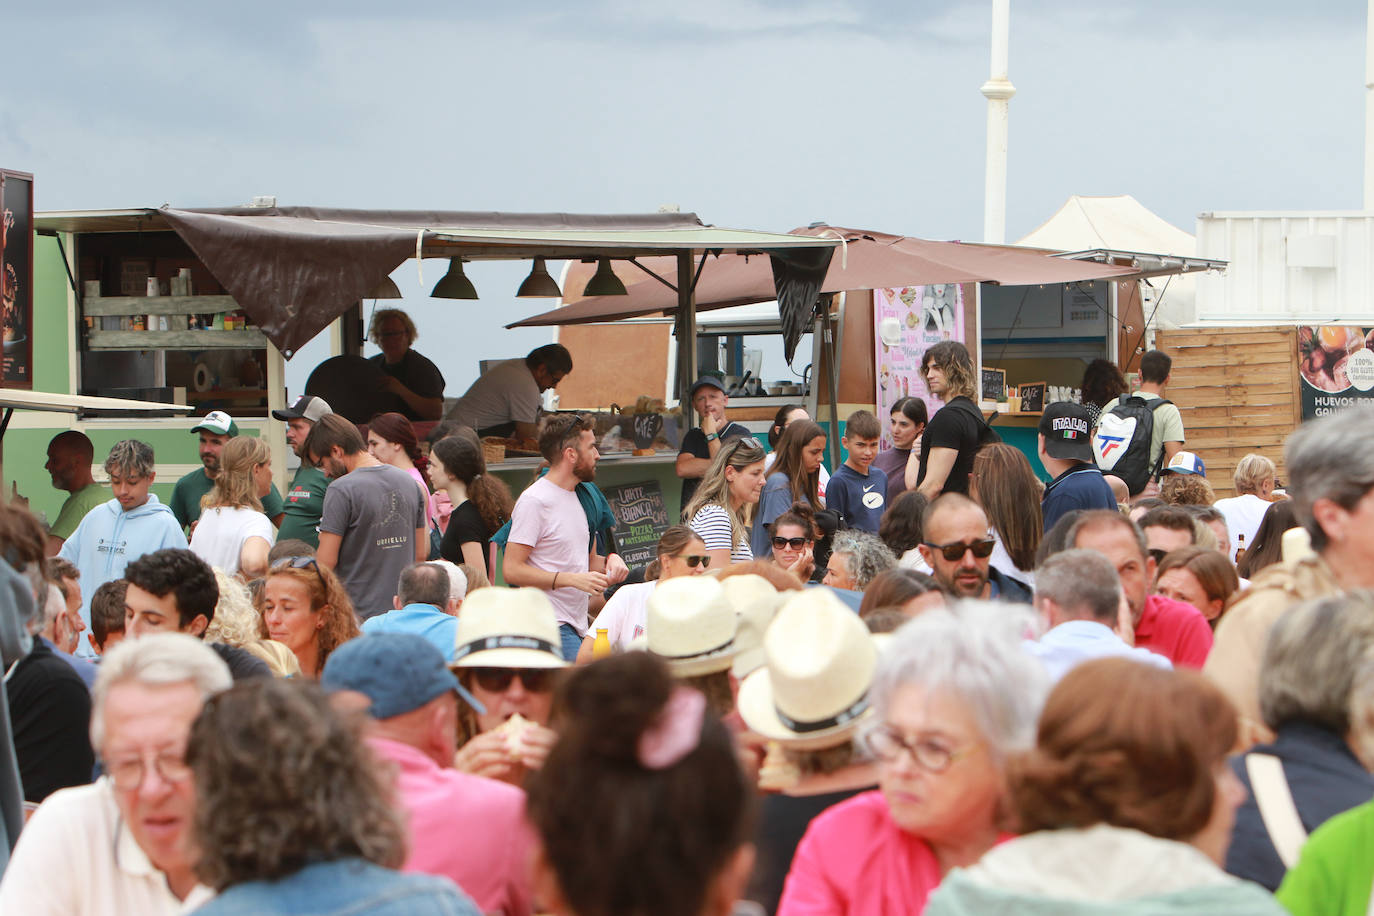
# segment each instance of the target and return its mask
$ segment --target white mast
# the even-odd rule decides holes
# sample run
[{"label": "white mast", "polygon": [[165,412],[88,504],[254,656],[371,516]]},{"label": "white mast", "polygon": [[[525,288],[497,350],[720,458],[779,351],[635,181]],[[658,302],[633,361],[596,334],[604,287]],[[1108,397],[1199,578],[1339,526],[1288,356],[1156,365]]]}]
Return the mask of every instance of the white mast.
[{"label": "white mast", "polygon": [[1374,210],[1374,0],[1370,0],[1367,17],[1366,64],[1366,126],[1363,195],[1363,204],[1366,211]]},{"label": "white mast", "polygon": [[[1009,17],[1009,0],[992,0],[991,70],[989,79],[979,90],[988,99],[985,192],[984,242],[1002,244],[1005,240],[1009,100],[1016,92],[1008,77]],[[1365,194],[1369,194],[1370,183],[1367,176]],[[1374,10],[1374,0],[1369,1]]]}]

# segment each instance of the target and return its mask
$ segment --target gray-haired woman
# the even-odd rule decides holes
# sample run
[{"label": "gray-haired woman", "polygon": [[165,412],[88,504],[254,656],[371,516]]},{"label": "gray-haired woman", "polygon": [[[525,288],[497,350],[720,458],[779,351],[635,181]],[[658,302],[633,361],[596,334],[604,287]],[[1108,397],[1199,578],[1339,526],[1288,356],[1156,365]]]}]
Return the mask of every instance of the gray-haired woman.
[{"label": "gray-haired woman", "polygon": [[920,913],[928,896],[950,869],[975,862],[1002,837],[997,811],[1005,791],[1004,767],[1008,754],[1030,747],[1048,683],[1043,667],[1020,649],[1019,622],[1007,606],[964,601],[951,611],[931,610],[899,629],[883,652],[872,686],[873,724],[864,741],[878,761],[879,791],[863,793],[826,811],[812,822],[796,853],[779,908],[779,916],[817,916],[821,914]]},{"label": "gray-haired woman", "polygon": [[1260,668],[1259,705],[1265,723],[1277,737],[1234,758],[1230,764],[1247,789],[1247,799],[1237,812],[1232,842],[1225,865],[1227,872],[1276,890],[1308,834],[1329,818],[1374,797],[1374,778],[1361,763],[1351,746],[1351,689],[1361,660],[1374,644],[1374,591],[1356,591],[1344,596],[1309,601],[1288,611],[1271,627]]}]

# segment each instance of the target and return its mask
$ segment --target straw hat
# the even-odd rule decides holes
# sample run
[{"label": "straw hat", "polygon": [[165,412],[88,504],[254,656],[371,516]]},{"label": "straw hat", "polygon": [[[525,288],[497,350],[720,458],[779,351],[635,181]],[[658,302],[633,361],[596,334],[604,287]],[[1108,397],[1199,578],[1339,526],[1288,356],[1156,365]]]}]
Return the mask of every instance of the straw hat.
[{"label": "straw hat", "polygon": [[735,655],[736,615],[721,583],[708,576],[684,576],[663,581],[654,590],[647,603],[646,635],[648,651],[665,660],[676,677],[686,677],[723,671],[730,668]]},{"label": "straw hat", "polygon": [[827,589],[811,588],[788,597],[765,635],[764,648],[767,666],[750,674],[740,685],[737,708],[750,730],[797,750],[822,749],[849,741],[858,724],[870,714],[868,693],[877,663],[878,651],[863,621]]},{"label": "straw hat", "polygon": [[463,603],[457,629],[452,667],[556,668],[568,665],[561,655],[559,627],[553,607],[544,591],[530,587],[516,589],[489,587],[474,591]]},{"label": "straw hat", "polygon": [[736,654],[732,669],[734,675],[740,679],[764,664],[763,642],[764,634],[784,599],[784,594],[778,592],[768,580],[756,574],[732,575],[719,581],[737,617]]}]

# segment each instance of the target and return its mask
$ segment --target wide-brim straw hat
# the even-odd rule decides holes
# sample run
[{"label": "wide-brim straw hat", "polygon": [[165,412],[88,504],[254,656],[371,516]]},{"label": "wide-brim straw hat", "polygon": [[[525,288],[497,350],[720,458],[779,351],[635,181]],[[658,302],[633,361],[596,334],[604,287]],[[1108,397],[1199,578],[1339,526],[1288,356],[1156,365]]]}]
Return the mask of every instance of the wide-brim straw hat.
[{"label": "wide-brim straw hat", "polygon": [[451,667],[559,668],[568,666],[562,656],[559,628],[554,609],[546,594],[538,589],[489,587],[477,590],[467,597],[461,607],[455,641],[455,651]]},{"label": "wide-brim straw hat", "polygon": [[706,576],[684,576],[659,582],[648,600],[645,633],[648,651],[664,660],[676,677],[688,677],[724,671],[730,668],[736,653],[737,618],[721,582]]},{"label": "wide-brim straw hat", "polygon": [[787,598],[763,639],[766,665],[750,674],[740,685],[736,706],[748,727],[759,735],[796,750],[813,750],[839,745],[851,740],[857,727],[871,715],[869,696],[879,652],[863,621],[825,588],[808,588]]},{"label": "wide-brim straw hat", "polygon": [[757,574],[731,575],[719,581],[737,617],[736,652],[731,671],[740,680],[764,664],[763,638],[786,594],[779,593],[767,579]]}]

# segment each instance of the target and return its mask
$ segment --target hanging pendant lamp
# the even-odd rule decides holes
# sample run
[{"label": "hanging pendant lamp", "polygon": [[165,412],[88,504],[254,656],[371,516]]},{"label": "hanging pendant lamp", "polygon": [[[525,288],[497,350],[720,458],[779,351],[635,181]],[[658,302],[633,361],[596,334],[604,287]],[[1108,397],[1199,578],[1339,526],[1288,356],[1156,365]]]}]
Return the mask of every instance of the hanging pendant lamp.
[{"label": "hanging pendant lamp", "polygon": [[520,298],[561,298],[562,294],[557,282],[548,273],[545,266],[545,259],[537,256],[533,261],[533,265],[530,273],[521,284],[516,295]]},{"label": "hanging pendant lamp", "polygon": [[583,296],[621,296],[628,295],[624,282],[616,275],[611,266],[609,259],[603,258],[598,260],[598,267],[593,277],[589,279],[584,290]]},{"label": "hanging pendant lamp", "polygon": [[436,285],[430,295],[435,298],[474,300],[479,298],[474,286],[470,279],[466,277],[463,268],[463,260],[459,257],[452,257],[450,261],[450,265],[447,273]]}]

